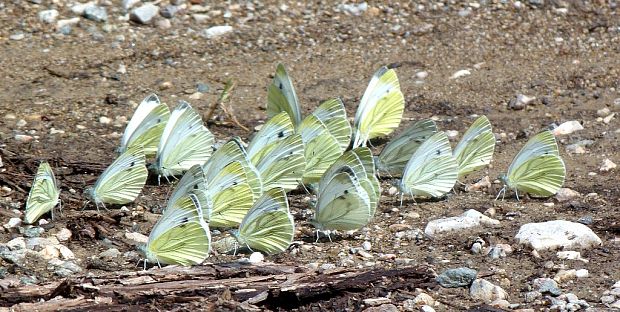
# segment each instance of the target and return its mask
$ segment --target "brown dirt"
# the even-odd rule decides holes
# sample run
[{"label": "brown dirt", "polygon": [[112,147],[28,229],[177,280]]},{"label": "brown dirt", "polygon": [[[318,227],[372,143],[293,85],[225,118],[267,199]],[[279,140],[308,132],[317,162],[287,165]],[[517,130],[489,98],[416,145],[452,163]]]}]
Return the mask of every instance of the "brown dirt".
[{"label": "brown dirt", "polygon": [[[147,235],[170,188],[150,183],[128,213],[116,209],[100,214],[82,208],[85,199],[80,194],[114,158],[124,124],[115,119],[121,115],[129,119],[137,102],[153,91],[171,106],[183,98],[203,113],[229,77],[238,82],[231,102],[240,123],[252,129],[265,119],[266,88],[277,63],[284,62],[292,76],[305,114],[328,97],[341,97],[352,117],[369,78],[380,65],[399,63],[397,70],[406,99],[405,126],[412,119],[435,117],[440,129],[465,131],[474,114],[487,114],[496,132],[507,134],[497,145],[493,166],[478,176],[498,177],[530,135],[552,124],[577,119],[586,129],[560,138],[560,148],[567,167],[566,186],[582,194],[597,193],[560,204],[552,198],[494,201],[498,183],[487,192],[459,193],[444,200],[398,206],[398,199],[384,191],[378,215],[366,230],[328,242],[313,243],[311,227],[304,220],[308,212],[301,193],[292,196],[291,204],[300,228],[297,238],[304,246],[266,260],[300,266],[329,263],[354,267],[398,267],[400,263],[392,259],[381,260],[380,254],[393,254],[416,265],[429,265],[437,272],[464,265],[478,270],[509,293],[509,302],[531,307],[522,297],[535,277],[553,277],[560,267],[589,269],[590,278],[562,283],[561,288],[598,307],[602,293],[620,278],[619,219],[620,190],[617,171],[602,173],[598,171],[605,157],[619,164],[618,118],[607,124],[597,120],[597,110],[607,107],[617,112],[613,99],[620,98],[620,19],[616,8],[604,1],[586,5],[571,1],[565,14],[555,5],[517,9],[511,4],[490,4],[475,8],[464,18],[456,13],[464,7],[454,4],[434,10],[428,2],[422,12],[411,5],[373,3],[361,17],[335,12],[336,4],[319,2],[303,6],[291,5],[284,14],[272,0],[257,8],[252,20],[240,22],[248,13],[244,5],[232,10],[231,20],[218,15],[199,25],[184,13],[173,19],[169,30],[115,20],[120,13],[108,12],[115,29],[104,33],[101,25],[83,18],[68,37],[57,33],[52,26],[39,22],[36,13],[47,6],[12,0],[0,13],[0,137],[3,163],[0,184],[12,189],[2,193],[0,221],[3,225],[25,201],[32,177],[39,160],[50,160],[62,188],[63,214],[46,227],[45,237],[67,226],[74,234],[67,246],[74,252],[86,274],[99,274],[106,270],[123,271],[139,270],[130,256],[113,263],[102,262],[95,256],[113,246],[125,252],[135,248],[125,240],[124,233],[135,230]],[[514,243],[514,236],[521,224],[558,219],[573,221],[585,216],[592,216],[591,228],[601,237],[604,245],[581,253],[590,263],[560,261],[550,251],[537,258]],[[422,230],[430,220],[460,214],[471,207],[482,212],[493,207],[502,226],[434,239],[424,237],[396,240],[388,227],[400,222]],[[437,287],[426,291],[441,303],[437,310],[463,309],[476,305],[465,288],[447,289]],[[482,237],[488,244],[509,243],[517,250],[506,259],[494,260],[468,252],[476,237]],[[39,262],[18,268],[0,260],[0,265],[9,268],[9,277],[36,276],[40,285],[60,279]],[[246,140],[251,134],[229,124],[220,110],[208,126],[221,141],[237,134]],[[235,32],[209,40],[192,31],[223,24],[233,25]],[[511,110],[507,103],[519,93],[538,98],[523,110]],[[568,154],[565,146],[586,139],[595,141],[586,154]],[[372,243],[372,260],[349,254],[349,247],[359,247],[365,239]],[[352,294],[339,304],[359,311],[362,297]],[[188,98],[200,81],[211,87],[199,100]],[[22,234],[12,231],[0,231],[0,243]],[[448,79],[456,70],[469,69],[472,74],[458,79]],[[36,139],[26,143],[17,141],[14,134],[30,134]],[[233,261],[240,256],[215,256],[209,262]],[[62,18],[72,17],[68,6],[58,7]],[[20,31],[27,35],[21,40],[9,40],[9,36]],[[428,71],[427,79],[415,78],[418,71]],[[98,122],[103,115],[113,120],[108,125]],[[21,118],[28,122],[22,128],[15,125]],[[94,39],[92,28],[104,35]],[[65,133],[50,134],[51,127]],[[120,1],[110,1],[113,7],[120,7]],[[126,73],[117,70],[125,65]],[[384,181],[385,191],[391,182]]]}]

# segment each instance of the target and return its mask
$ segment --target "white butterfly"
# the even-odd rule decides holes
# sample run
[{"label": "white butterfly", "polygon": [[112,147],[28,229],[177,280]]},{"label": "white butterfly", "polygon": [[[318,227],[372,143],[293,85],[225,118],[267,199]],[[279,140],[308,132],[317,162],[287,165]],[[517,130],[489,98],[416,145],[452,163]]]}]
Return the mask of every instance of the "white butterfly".
[{"label": "white butterfly", "polygon": [[44,214],[52,210],[52,218],[53,216],[53,208],[60,203],[59,196],[60,192],[55,177],[51,168],[47,162],[43,161],[39,166],[30,190],[26,204],[24,221],[29,224],[33,224],[35,222]]},{"label": "white butterfly", "polygon": [[403,173],[403,176],[399,186],[401,191],[401,203],[403,193],[413,196],[439,197],[450,191],[456,182],[458,174],[458,164],[453,156],[448,138],[445,132],[441,131],[434,134],[419,147],[408,162]]},{"label": "white butterfly", "polygon": [[135,146],[130,148],[118,157],[101,175],[93,187],[86,188],[85,192],[89,200],[94,201],[98,210],[100,205],[105,207],[105,203],[114,204],[126,204],[134,201],[137,197],[146,183],[148,172],[145,162],[145,156],[141,146]]},{"label": "white butterfly", "polygon": [[138,107],[126,127],[121,140],[121,144],[118,150],[122,153],[134,145],[142,145],[146,156],[153,155],[157,152],[157,147],[164,128],[170,116],[170,112],[168,108],[165,104],[161,103],[159,99],[155,94],[151,94],[144,99]]},{"label": "white butterfly", "polygon": [[164,129],[158,147],[156,161],[153,165],[153,169],[157,172],[160,177],[176,176],[180,175],[194,165],[203,165],[209,158],[213,152],[214,136],[204,125],[200,116],[197,112],[193,110],[189,103],[182,101],[172,113],[169,120]]},{"label": "white butterfly", "polygon": [[486,116],[479,116],[465,133],[463,137],[454,150],[453,154],[456,159],[459,166],[459,179],[470,173],[478,170],[490,164],[494,152],[495,144],[495,137],[492,131],[490,122]]}]

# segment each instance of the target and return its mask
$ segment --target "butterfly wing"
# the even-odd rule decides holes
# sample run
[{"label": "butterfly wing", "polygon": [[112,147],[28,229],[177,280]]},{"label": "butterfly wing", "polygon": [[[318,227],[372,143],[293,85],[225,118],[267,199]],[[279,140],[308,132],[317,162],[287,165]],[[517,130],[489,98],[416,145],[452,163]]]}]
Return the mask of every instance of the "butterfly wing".
[{"label": "butterfly wing", "polygon": [[328,168],[342,153],[337,140],[328,130],[326,126],[314,115],[308,115],[302,122],[298,129],[304,144],[304,153],[306,162],[304,174],[302,179],[302,183],[307,184],[318,182],[323,174]]},{"label": "butterfly wing", "polygon": [[255,166],[260,173],[263,183],[263,190],[266,191],[272,188],[280,187],[288,191],[296,188],[300,181],[304,173],[305,166],[304,149],[303,143],[299,134],[294,134],[281,141],[271,150],[260,159],[258,161]]},{"label": "butterfly wing", "polygon": [[40,163],[31,188],[26,204],[24,221],[29,224],[36,222],[42,215],[52,210],[59,202],[59,197],[60,191],[58,188],[54,174],[49,164],[45,161]]},{"label": "butterfly wing", "polygon": [[346,115],[346,111],[342,100],[335,98],[337,99],[331,99],[324,102],[319,105],[312,114],[323,123],[338,142],[339,145],[342,152],[346,151],[351,141],[352,129]]},{"label": "butterfly wing", "polygon": [[269,254],[275,254],[286,250],[293,240],[294,232],[294,220],[290,213],[286,194],[283,189],[277,188],[273,188],[261,196],[252,207],[241,223],[238,231],[235,236],[241,245],[246,245],[253,250],[259,250]]},{"label": "butterfly wing", "polygon": [[246,149],[248,156],[254,165],[256,165],[259,159],[263,158],[267,154],[284,139],[295,133],[295,129],[290,117],[285,111],[270,118],[253,138]]},{"label": "butterfly wing", "polygon": [[328,181],[323,184],[327,187],[320,189],[315,209],[315,215],[314,219],[310,221],[318,230],[356,230],[366,225],[372,217],[371,201],[365,189],[357,182],[358,178],[353,176],[346,170],[335,175]]},{"label": "butterfly wing", "polygon": [[134,145],[142,145],[147,156],[156,154],[158,144],[164,128],[170,116],[170,112],[167,105],[163,104],[155,94],[151,94],[144,99],[138,107],[126,127],[121,140],[121,145],[118,152],[122,153]]},{"label": "butterfly wing", "polygon": [[193,190],[198,189],[204,188],[205,184],[205,176],[202,167],[198,165],[194,165],[187,171],[179,181],[176,186],[171,195],[168,201],[167,207],[178,206],[180,200],[181,200]]},{"label": "butterfly wing", "polygon": [[299,102],[291,80],[285,68],[282,64],[277,64],[276,73],[272,82],[268,88],[267,107],[267,113],[270,118],[282,112],[286,112],[290,117],[295,126],[299,125],[302,119],[302,117]]},{"label": "butterfly wing", "polygon": [[520,151],[515,157],[508,170],[508,174],[514,170],[519,167],[526,161],[534,157],[542,155],[554,155],[559,156],[559,151],[557,143],[555,137],[551,131],[546,130],[539,133],[530,139],[523,147]]},{"label": "butterfly wing", "polygon": [[401,176],[404,169],[410,158],[424,141],[437,132],[437,127],[434,121],[430,119],[424,119],[414,123],[404,131],[395,137],[389,142],[385,146],[380,154],[377,158],[376,164],[379,172],[384,172],[391,176]]},{"label": "butterfly wing", "polygon": [[457,179],[458,173],[458,165],[455,158],[452,155],[450,144],[447,135],[442,131],[433,135],[428,139],[419,147],[405,167],[400,185],[401,191],[416,196],[439,197],[450,191]]},{"label": "butterfly wing", "polygon": [[470,173],[478,170],[490,164],[494,152],[495,144],[495,137],[492,131],[491,124],[486,116],[480,116],[470,127],[465,133],[463,137],[453,151],[453,155],[456,159],[459,166],[459,171],[458,176],[461,178]]},{"label": "butterfly wing", "polygon": [[204,125],[200,115],[186,102],[182,101],[172,113],[168,122],[163,132],[159,143],[156,161],[155,168],[159,175],[165,177],[179,175],[186,171],[194,165],[203,165],[209,158],[213,152],[214,136]]},{"label": "butterfly wing", "polygon": [[560,156],[554,155],[540,155],[531,158],[525,161],[508,173],[508,187],[524,192],[541,196],[550,196],[556,194],[564,183],[566,172],[565,165]]},{"label": "butterfly wing", "polygon": [[251,207],[254,201],[252,190],[247,180],[247,176],[244,168],[239,161],[233,161],[217,172],[212,172],[213,167],[206,173],[207,181],[206,191],[213,204],[210,215],[207,217],[212,228],[230,228],[238,225]]},{"label": "butterfly wing", "polygon": [[146,182],[148,175],[148,171],[145,164],[145,156],[141,146],[135,146],[130,148],[118,157],[101,175],[90,192],[90,197],[94,200],[97,205],[101,203],[120,204],[126,204],[134,201],[140,193]]},{"label": "butterfly wing", "polygon": [[163,214],[153,228],[149,237],[146,247],[146,255],[148,260],[155,263],[166,264],[175,264],[187,266],[202,263],[208,256],[210,250],[211,240],[209,228],[208,224],[203,220],[200,204],[198,200],[194,195],[190,194],[182,199],[178,205],[174,205],[164,210]]},{"label": "butterfly wing", "polygon": [[404,97],[401,91],[398,79],[395,71],[386,67],[381,67],[373,76],[362,98],[355,117],[354,124],[355,132],[354,134],[353,147],[365,146],[367,141],[373,138],[389,135],[400,123],[404,110]]},{"label": "butterfly wing", "polygon": [[214,175],[220,173],[230,162],[237,161],[243,166],[247,179],[247,183],[251,186],[254,199],[258,199],[262,194],[262,182],[258,171],[251,162],[239,138],[232,138],[215,152],[203,167],[204,171],[208,173],[207,180],[212,180]]}]

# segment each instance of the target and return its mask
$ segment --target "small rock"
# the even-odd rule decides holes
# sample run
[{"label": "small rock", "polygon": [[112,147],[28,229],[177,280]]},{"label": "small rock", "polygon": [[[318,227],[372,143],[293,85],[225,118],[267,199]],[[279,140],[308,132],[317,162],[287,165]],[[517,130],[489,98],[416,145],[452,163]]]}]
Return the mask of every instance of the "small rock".
[{"label": "small rock", "polygon": [[536,98],[537,97],[531,97],[526,95],[520,94],[517,95],[517,96],[510,101],[508,107],[514,110],[520,110],[524,109],[527,105],[533,102]]},{"label": "small rock", "polygon": [[10,218],[8,222],[2,226],[4,226],[4,228],[9,229],[17,227],[20,225],[21,225],[22,221],[20,218]]},{"label": "small rock", "polygon": [[568,121],[563,123],[554,129],[553,130],[553,134],[556,136],[564,135],[572,133],[576,131],[582,130],[584,129],[582,125],[577,121],[575,120],[571,120],[573,121]]},{"label": "small rock", "polygon": [[34,138],[33,136],[22,134],[16,134],[14,137],[17,142],[21,142],[26,143],[31,142]]},{"label": "small rock", "polygon": [[420,307],[420,311],[423,312],[435,312],[435,309],[428,305],[424,305]]},{"label": "small rock", "polygon": [[510,302],[504,299],[496,299],[489,304],[490,306],[502,309],[508,310],[510,307]]},{"label": "small rock", "polygon": [[167,19],[163,19],[161,20],[157,20],[155,23],[156,27],[160,29],[168,29],[172,27],[171,21]]},{"label": "small rock", "polygon": [[601,245],[601,240],[591,229],[584,225],[579,223],[562,220],[555,220],[546,222],[525,224],[521,226],[515,238],[520,244],[530,246],[537,251],[557,249],[562,247],[565,251],[577,248],[588,248]]},{"label": "small rock", "polygon": [[611,113],[611,114],[607,116],[604,118],[602,119],[603,123],[608,124],[614,119],[615,115],[615,113]]},{"label": "small rock", "polygon": [[228,33],[233,31],[233,27],[228,25],[224,25],[222,26],[214,26],[204,30],[204,35],[209,39],[213,39],[224,35]]},{"label": "small rock", "polygon": [[425,293],[420,293],[413,299],[416,305],[427,305],[431,306],[435,304],[435,300],[429,295]]},{"label": "small rock", "polygon": [[47,260],[59,258],[60,254],[59,250],[56,246],[52,245],[46,245],[48,246],[44,246],[44,247],[39,253],[42,258]]},{"label": "small rock", "polygon": [[96,6],[95,1],[89,1],[91,2],[83,3],[78,3],[74,5],[71,7],[71,11],[75,14],[79,15],[83,15],[86,8]]},{"label": "small rock", "polygon": [[93,5],[85,8],[83,12],[83,16],[88,19],[97,22],[107,22],[108,18],[106,8],[95,5]]},{"label": "small rock", "polygon": [[472,245],[471,249],[470,249],[473,254],[479,254],[481,253],[483,248],[481,243],[477,242],[473,244]]},{"label": "small rock", "polygon": [[381,298],[372,298],[364,299],[363,302],[365,305],[372,306],[377,306],[390,303],[392,301],[388,298],[383,298],[383,297]]},{"label": "small rock", "polygon": [[128,233],[125,233],[125,237],[135,243],[140,244],[146,244],[148,240],[148,237],[140,233],[136,232],[132,232]]},{"label": "small rock", "polygon": [[583,154],[587,152],[586,148],[590,146],[595,143],[593,140],[582,140],[573,144],[567,145],[566,150],[567,152],[575,154]]},{"label": "small rock", "polygon": [[23,237],[18,237],[16,238],[15,238],[6,243],[6,246],[12,250],[26,249],[26,245],[25,238]]},{"label": "small rock", "polygon": [[615,301],[615,296],[611,295],[605,295],[600,298],[601,302],[601,303],[605,304],[609,304]]},{"label": "small rock", "polygon": [[508,244],[498,244],[490,248],[487,252],[487,256],[493,259],[505,258],[506,257],[512,253],[512,247]]},{"label": "small rock", "polygon": [[321,272],[324,271],[332,270],[336,268],[336,265],[332,263],[325,263],[321,265],[320,265],[319,269]]},{"label": "small rock", "polygon": [[111,248],[99,254],[100,259],[101,258],[106,259],[113,259],[121,256],[121,252],[116,248]]},{"label": "small rock", "polygon": [[611,112],[609,108],[605,107],[605,108],[597,110],[597,115],[600,117],[604,117],[608,116]]},{"label": "small rock", "polygon": [[81,267],[72,261],[65,261],[58,259],[51,259],[48,263],[52,270],[54,270],[54,274],[55,274],[61,277],[67,277],[82,271]]},{"label": "small rock", "polygon": [[147,3],[132,10],[130,14],[130,20],[142,24],[147,24],[151,22],[153,18],[159,14],[159,7],[151,3]]},{"label": "small rock", "polygon": [[455,72],[450,78],[451,79],[456,79],[470,75],[472,73],[469,70],[465,69]]},{"label": "small rock", "polygon": [[354,16],[359,16],[363,14],[367,9],[368,11],[368,4],[365,2],[363,2],[359,4],[339,4],[338,9],[344,12]]},{"label": "small rock", "polygon": [[11,35],[10,34],[9,39],[17,41],[21,40],[25,38],[25,35],[22,33],[18,33],[16,34]]},{"label": "small rock", "polygon": [[434,235],[448,232],[459,231],[471,229],[480,226],[496,226],[500,224],[500,221],[488,217],[473,209],[471,209],[459,216],[429,221],[425,229],[425,234],[432,237]]},{"label": "small rock", "polygon": [[398,193],[399,191],[397,187],[393,186],[391,186],[388,190],[388,194],[390,195],[394,195]]},{"label": "small rock", "polygon": [[561,288],[560,290],[556,281],[550,278],[538,278],[533,281],[533,288],[535,289],[542,294],[548,293],[554,296],[558,296],[562,293]]},{"label": "small rock", "polygon": [[254,252],[250,255],[249,259],[249,262],[253,264],[255,264],[260,263],[264,261],[264,256],[262,253],[258,252]]},{"label": "small rock", "polygon": [[427,78],[429,74],[428,73],[427,71],[420,71],[415,74],[415,77],[419,79],[423,79]]},{"label": "small rock", "polygon": [[531,303],[538,299],[542,297],[542,296],[541,292],[537,291],[531,291],[524,294],[524,301],[527,303]]},{"label": "small rock", "polygon": [[449,269],[445,271],[436,277],[436,281],[443,287],[448,288],[467,287],[474,281],[477,275],[477,271],[466,267],[461,267],[463,268]]},{"label": "small rock", "polygon": [[465,190],[468,192],[475,192],[484,190],[490,188],[492,184],[490,180],[489,176],[485,176],[477,182],[469,185],[466,185]]},{"label": "small rock", "polygon": [[570,269],[568,270],[559,270],[553,278],[556,282],[561,283],[565,281],[571,280],[575,278],[576,278],[576,270],[574,269]]},{"label": "small rock", "polygon": [[45,10],[38,13],[38,17],[40,21],[46,23],[50,24],[54,23],[59,15],[58,11],[54,9],[50,9],[52,10]]},{"label": "small rock", "polygon": [[576,270],[575,274],[577,278],[585,278],[589,276],[589,271],[586,269],[580,269]]},{"label": "small rock", "polygon": [[203,83],[200,82],[196,84],[196,91],[199,92],[204,93],[208,93],[210,89],[209,85],[204,83]]},{"label": "small rock", "polygon": [[556,194],[555,197],[559,202],[565,202],[573,200],[580,197],[582,195],[581,194],[571,189],[567,188],[560,188]]},{"label": "small rock", "polygon": [[195,92],[189,96],[189,99],[194,100],[198,100],[202,98],[203,94],[204,93],[199,92]]},{"label": "small rock", "polygon": [[608,172],[616,168],[617,166],[616,164],[609,159],[605,159],[599,170],[602,172]]},{"label": "small rock", "polygon": [[67,247],[63,245],[60,245],[59,250],[61,259],[66,260],[71,260],[75,259],[75,256],[73,252]]},{"label": "small rock", "polygon": [[456,140],[459,134],[460,133],[456,130],[446,130],[445,132],[449,139],[453,141]]},{"label": "small rock", "polygon": [[55,235],[58,240],[58,241],[63,242],[67,241],[72,237],[72,233],[69,229],[65,228],[61,228]]},{"label": "small rock", "polygon": [[[40,234],[43,234],[45,230],[43,228],[35,226],[30,226],[32,227],[27,227],[24,231],[24,236],[28,238],[38,237],[42,235]],[[42,220],[44,219],[39,219]]]},{"label": "small rock", "polygon": [[505,300],[508,296],[507,292],[499,286],[495,285],[490,282],[483,279],[477,279],[471,284],[470,291],[470,296],[475,300],[479,300],[488,303],[492,302],[496,300]]},{"label": "small rock", "polygon": [[99,122],[102,124],[110,124],[112,121],[113,120],[105,116],[101,116],[99,119]]},{"label": "small rock", "polygon": [[175,5],[165,5],[160,11],[160,15],[165,18],[172,18],[180,11],[180,7]]},{"label": "small rock", "polygon": [[578,260],[587,263],[590,261],[581,257],[581,253],[577,251],[559,251],[555,254],[559,259],[566,260]]},{"label": "small rock", "polygon": [[372,247],[371,243],[369,241],[365,241],[362,245],[362,248],[366,251],[370,251]]},{"label": "small rock", "polygon": [[141,1],[139,0],[123,0],[122,2],[122,6],[123,10],[127,11],[136,5]]},{"label": "small rock", "polygon": [[412,228],[410,225],[406,224],[396,223],[398,224],[393,224],[388,227],[390,231],[395,232],[400,232],[408,230],[411,230]]},{"label": "small rock", "polygon": [[393,304],[389,303],[387,304],[383,304],[379,306],[374,307],[370,307],[362,311],[367,312],[397,312],[399,311],[397,307]]}]

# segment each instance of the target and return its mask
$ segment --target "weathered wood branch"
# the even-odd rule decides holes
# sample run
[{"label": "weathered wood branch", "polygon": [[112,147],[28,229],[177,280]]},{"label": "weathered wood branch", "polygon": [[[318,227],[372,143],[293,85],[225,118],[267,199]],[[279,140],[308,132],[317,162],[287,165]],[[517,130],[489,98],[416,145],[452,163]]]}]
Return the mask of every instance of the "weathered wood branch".
[{"label": "weathered wood branch", "polygon": [[171,307],[186,304],[245,310],[272,309],[288,309],[325,301],[344,296],[351,293],[365,293],[370,296],[375,296],[378,289],[384,292],[389,292],[401,289],[427,288],[436,286],[432,273],[426,267],[408,267],[388,270],[382,269],[365,270],[341,269],[321,273],[288,265],[268,263],[253,265],[236,263],[212,264],[188,268],[172,266],[141,271],[75,277],[41,286],[34,285],[5,289],[0,293],[0,306],[12,306],[13,311],[36,311],[75,310],[108,311],[123,308],[123,310],[144,310],[156,302],[158,307],[167,306]]}]

